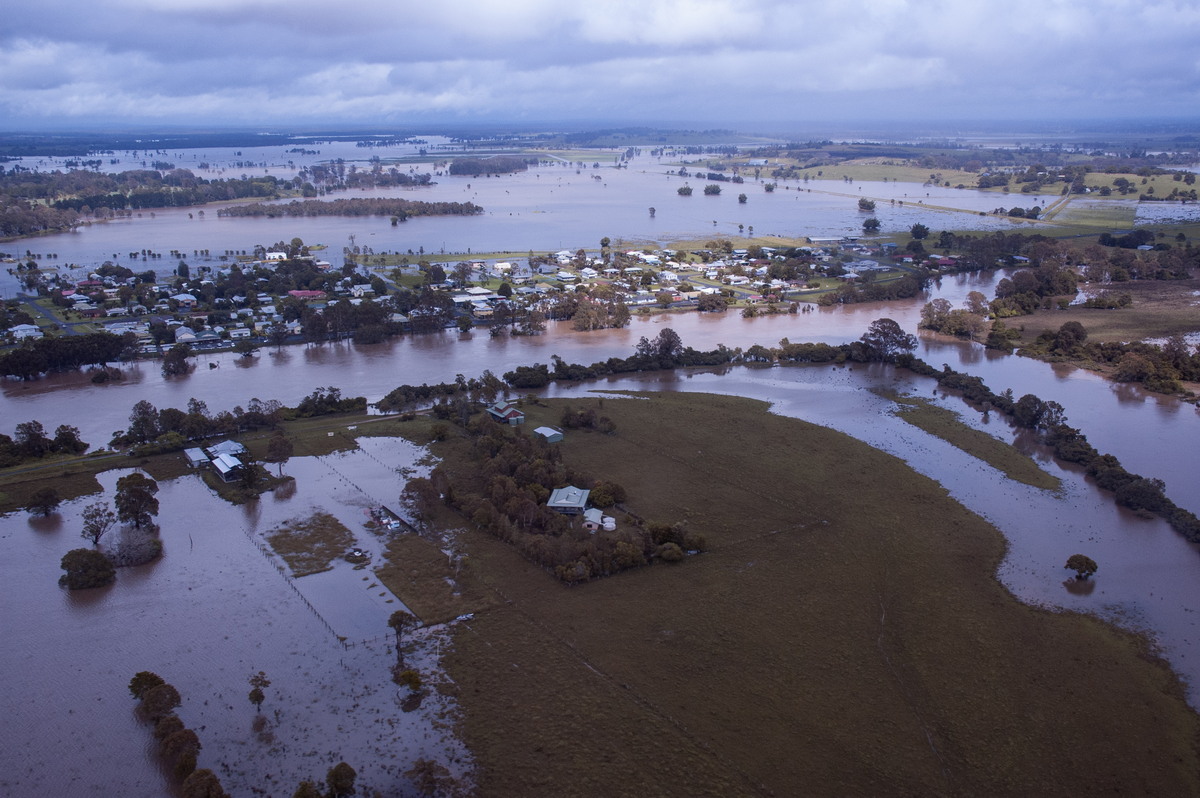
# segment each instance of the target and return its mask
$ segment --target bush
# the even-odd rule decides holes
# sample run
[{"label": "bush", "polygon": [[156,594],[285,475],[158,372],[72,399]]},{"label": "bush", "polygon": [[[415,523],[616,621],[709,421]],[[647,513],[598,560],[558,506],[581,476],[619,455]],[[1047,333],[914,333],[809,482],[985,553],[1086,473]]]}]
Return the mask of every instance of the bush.
[{"label": "bush", "polygon": [[61,567],[66,573],[59,579],[59,584],[72,590],[98,588],[113,583],[116,575],[115,568],[109,558],[102,553],[93,549],[80,548],[69,551],[61,560]]},{"label": "bush", "polygon": [[683,551],[677,543],[668,542],[663,544],[656,549],[656,556],[665,562],[677,562],[682,560],[685,556]]},{"label": "bush", "polygon": [[416,691],[422,687],[422,680],[418,671],[410,668],[404,670],[397,665],[393,669],[393,680],[397,685],[406,686],[411,690]]}]

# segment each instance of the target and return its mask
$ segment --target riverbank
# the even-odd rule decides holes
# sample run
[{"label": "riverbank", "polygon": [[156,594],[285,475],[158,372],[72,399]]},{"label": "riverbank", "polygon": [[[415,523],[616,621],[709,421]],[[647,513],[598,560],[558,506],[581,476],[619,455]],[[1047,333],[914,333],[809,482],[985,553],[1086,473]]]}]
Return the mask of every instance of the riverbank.
[{"label": "riverbank", "polygon": [[[903,791],[926,794],[1065,794],[1094,789],[1184,794],[1196,791],[1198,718],[1186,707],[1178,681],[1141,640],[1087,617],[1047,612],[1018,603],[993,577],[1006,548],[998,531],[947,497],[944,489],[892,457],[836,432],[772,415],[759,402],[707,395],[657,394],[602,400],[617,434],[571,432],[561,446],[565,463],[628,486],[630,507],[649,520],[684,522],[709,538],[707,553],[567,589],[489,536],[467,530],[465,583],[486,587],[498,600],[458,627],[447,663],[463,713],[462,732],[477,761],[476,779],[482,794],[553,795],[602,791],[614,794],[855,794]],[[542,413],[551,419],[564,403],[551,401]],[[1061,778],[1062,762],[1073,762],[1071,779]]]}]

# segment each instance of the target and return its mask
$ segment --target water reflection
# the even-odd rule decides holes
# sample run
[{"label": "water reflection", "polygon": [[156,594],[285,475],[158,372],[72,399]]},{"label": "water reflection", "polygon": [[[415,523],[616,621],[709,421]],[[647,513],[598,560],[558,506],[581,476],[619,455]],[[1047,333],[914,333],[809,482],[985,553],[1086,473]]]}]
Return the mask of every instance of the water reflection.
[{"label": "water reflection", "polygon": [[58,512],[54,512],[47,516],[30,516],[28,520],[28,524],[31,529],[42,534],[51,534],[59,532],[63,527],[63,518]]},{"label": "water reflection", "polygon": [[1089,596],[1095,591],[1096,585],[1095,581],[1091,579],[1080,579],[1072,577],[1063,582],[1063,585],[1069,593],[1078,596]]}]

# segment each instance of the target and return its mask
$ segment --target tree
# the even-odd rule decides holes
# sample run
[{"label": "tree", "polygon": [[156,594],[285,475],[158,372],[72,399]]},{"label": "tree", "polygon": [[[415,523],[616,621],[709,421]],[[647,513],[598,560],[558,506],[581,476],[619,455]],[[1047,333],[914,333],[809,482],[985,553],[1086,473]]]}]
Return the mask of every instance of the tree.
[{"label": "tree", "polygon": [[305,780],[300,783],[293,794],[292,798],[324,798],[323,794],[318,785],[310,780]]},{"label": "tree", "polygon": [[161,366],[163,376],[174,376],[188,374],[193,367],[187,360],[191,355],[191,348],[185,343],[178,343],[171,347],[163,359]]},{"label": "tree", "polygon": [[158,419],[159,415],[157,410],[148,400],[140,400],[134,406],[129,417],[130,425],[125,436],[133,443],[144,443],[155,439],[159,433]]},{"label": "tree", "polygon": [[916,240],[922,240],[928,237],[930,230],[925,224],[917,223],[911,227],[910,232],[912,238]]},{"label": "tree", "polygon": [[287,341],[290,334],[286,325],[281,323],[276,323],[269,326],[267,330],[267,335],[269,342],[278,349],[282,347]]},{"label": "tree", "polygon": [[143,525],[150,524],[159,511],[159,503],[155,495],[158,491],[158,484],[152,479],[139,472],[135,472],[118,479],[115,500],[118,519],[124,523],[131,523],[139,530]]},{"label": "tree", "polygon": [[744,193],[740,193],[738,196],[738,200],[739,204],[746,204],[748,199],[747,195]]},{"label": "tree", "polygon": [[897,322],[889,318],[881,318],[872,322],[867,331],[861,338],[862,343],[866,345],[872,359],[891,363],[900,352],[910,352],[916,348],[917,342],[915,336],[905,333]]},{"label": "tree", "polygon": [[185,728],[180,728],[163,738],[160,744],[160,753],[168,759],[177,761],[180,765],[185,761],[190,761],[190,768],[186,768],[189,774],[194,769],[196,756],[202,747],[199,738],[193,730]]},{"label": "tree", "polygon": [[1082,554],[1074,554],[1069,557],[1064,567],[1075,571],[1077,580],[1085,580],[1091,577],[1098,569],[1098,567],[1094,560]]},{"label": "tree", "polygon": [[43,487],[33,492],[29,497],[23,509],[33,515],[49,516],[58,508],[62,501],[57,491],[52,487]]},{"label": "tree", "polygon": [[965,304],[968,312],[978,315],[986,315],[988,311],[987,297],[979,291],[972,291],[967,294]]},{"label": "tree", "polygon": [[334,766],[328,771],[326,780],[329,798],[339,798],[356,794],[355,786],[356,772],[350,765],[343,761]]},{"label": "tree", "polygon": [[249,683],[252,689],[249,692],[248,697],[250,701],[256,708],[256,712],[260,711],[261,705],[265,699],[264,689],[272,684],[263,671],[259,672],[249,677]]},{"label": "tree", "polygon": [[94,546],[98,546],[99,539],[116,523],[118,517],[103,503],[93,503],[84,508],[82,515],[83,523],[81,534],[84,538],[91,541]]},{"label": "tree", "polygon": [[169,714],[181,704],[181,697],[177,689],[168,683],[164,683],[147,689],[142,695],[140,708],[148,717],[156,721]]},{"label": "tree", "polygon": [[165,680],[161,677],[154,673],[149,671],[140,671],[131,680],[129,684],[129,691],[134,698],[141,700],[147,691],[160,685],[165,684]]},{"label": "tree", "polygon": [[193,771],[183,782],[181,793],[182,798],[230,798],[223,788],[217,776],[210,770],[206,768]]},{"label": "tree", "polygon": [[59,579],[59,584],[71,590],[88,589],[106,586],[115,580],[116,573],[112,562],[101,552],[91,549],[73,549],[65,554],[61,561],[61,567],[66,573]]},{"label": "tree", "polygon": [[865,220],[862,225],[863,232],[869,234],[878,232],[881,225],[880,221],[876,217],[872,217]]},{"label": "tree", "polygon": [[246,337],[237,341],[233,347],[233,351],[239,355],[245,357],[251,357],[258,348],[257,344]]},{"label": "tree", "polygon": [[448,769],[435,760],[422,758],[416,761],[412,767],[403,774],[415,785],[419,794],[431,796],[449,793],[453,786],[453,780]]},{"label": "tree", "polygon": [[676,193],[682,196],[691,196],[693,192],[692,188],[686,185],[678,188]]},{"label": "tree", "polygon": [[864,198],[860,198],[858,201],[858,208],[860,211],[871,212],[875,210],[876,206],[874,201]]},{"label": "tree", "polygon": [[293,455],[294,449],[292,442],[281,433],[273,436],[268,443],[265,459],[266,462],[275,463],[279,465],[279,475],[282,476],[282,465]]},{"label": "tree", "polygon": [[52,448],[52,442],[46,434],[43,425],[39,422],[35,420],[17,424],[15,430],[15,441],[23,457],[28,458],[37,458],[48,454]]},{"label": "tree", "polygon": [[716,184],[707,184],[704,188],[704,194],[707,196],[718,196],[721,192],[721,187]]},{"label": "tree", "polygon": [[404,630],[416,625],[416,618],[409,613],[403,610],[395,610],[389,618],[388,625],[396,634],[396,642],[397,664],[403,663],[402,643]]}]

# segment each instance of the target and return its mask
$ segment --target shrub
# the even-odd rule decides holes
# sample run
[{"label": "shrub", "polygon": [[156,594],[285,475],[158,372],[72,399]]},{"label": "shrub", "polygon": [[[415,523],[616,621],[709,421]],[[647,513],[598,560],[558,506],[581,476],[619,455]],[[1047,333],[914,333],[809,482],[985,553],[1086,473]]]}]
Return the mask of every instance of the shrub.
[{"label": "shrub", "polygon": [[91,549],[82,548],[69,551],[61,560],[61,567],[66,573],[59,579],[59,584],[72,590],[96,588],[108,585],[115,580],[116,573],[112,562],[101,552]]}]

